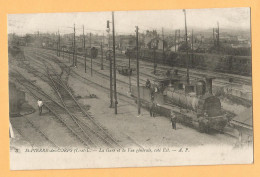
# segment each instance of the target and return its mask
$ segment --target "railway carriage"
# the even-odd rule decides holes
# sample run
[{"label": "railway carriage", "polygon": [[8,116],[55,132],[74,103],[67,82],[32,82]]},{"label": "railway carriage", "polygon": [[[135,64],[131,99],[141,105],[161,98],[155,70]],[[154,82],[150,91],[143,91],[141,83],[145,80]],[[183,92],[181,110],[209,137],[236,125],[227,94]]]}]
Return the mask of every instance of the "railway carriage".
[{"label": "railway carriage", "polygon": [[[188,58],[189,66],[192,68],[207,70],[236,74],[248,76],[251,76],[252,72],[251,65],[251,56],[239,56],[223,55],[211,54],[197,53],[191,54],[190,52]],[[164,63],[172,66],[181,67],[186,67],[186,60],[187,54],[184,52],[165,52],[165,56],[162,51],[156,50],[155,54],[153,49],[141,49],[139,54],[140,59],[148,61],[153,62],[155,56],[156,63]],[[136,49],[127,50],[126,54],[128,57],[135,58],[136,56]]]}]

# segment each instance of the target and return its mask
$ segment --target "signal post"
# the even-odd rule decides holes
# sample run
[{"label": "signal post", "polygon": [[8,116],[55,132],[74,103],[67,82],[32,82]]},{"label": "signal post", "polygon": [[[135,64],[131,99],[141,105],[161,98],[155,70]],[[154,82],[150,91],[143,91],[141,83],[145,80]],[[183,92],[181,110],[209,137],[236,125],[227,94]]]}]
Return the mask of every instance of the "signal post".
[{"label": "signal post", "polygon": [[136,57],[137,61],[136,59],[137,63],[137,84],[138,96],[137,100],[138,108],[138,115],[142,114],[141,113],[140,99],[140,95],[139,80],[139,51],[138,47],[139,49],[138,42],[138,31],[139,29],[137,25],[136,27]]},{"label": "signal post", "polygon": [[189,49],[188,46],[187,31],[186,16],[186,11],[187,10],[183,9],[185,21],[185,33],[186,47],[186,53],[187,57],[186,55],[186,61],[187,75],[187,84],[189,84],[189,65],[188,50]]},{"label": "signal post", "polygon": [[102,37],[101,48],[101,70],[103,70],[103,43],[104,33]]},{"label": "signal post", "polygon": [[110,22],[108,19],[107,24],[108,40],[108,50],[107,55],[109,56],[107,56],[109,60],[110,72],[110,108],[114,107],[113,106],[113,82],[112,67],[113,67],[112,64],[111,54],[110,47],[110,33],[109,35],[110,31]]},{"label": "signal post", "polygon": [[[91,59],[91,76],[93,76],[92,65],[92,57],[93,59],[92,55],[93,54],[90,55]],[[90,32],[90,51],[91,49],[91,38],[92,34]]]},{"label": "signal post", "polygon": [[115,50],[115,34],[114,19],[114,12],[112,12],[112,17],[113,33],[113,60],[114,58],[113,62],[114,60],[113,66],[114,64],[114,91],[115,107],[115,114],[117,114],[117,103],[118,105],[117,97],[116,82],[116,65]]},{"label": "signal post", "polygon": [[86,72],[86,54],[85,43],[85,39],[84,28],[84,24],[83,27],[83,44],[84,58],[84,64],[85,74]]}]

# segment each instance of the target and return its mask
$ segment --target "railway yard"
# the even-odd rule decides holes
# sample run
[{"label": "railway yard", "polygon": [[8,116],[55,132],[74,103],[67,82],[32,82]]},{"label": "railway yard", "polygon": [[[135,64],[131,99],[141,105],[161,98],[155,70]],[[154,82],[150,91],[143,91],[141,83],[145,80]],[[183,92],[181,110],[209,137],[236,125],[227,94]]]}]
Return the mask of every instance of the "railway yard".
[{"label": "railway yard", "polygon": [[[172,125],[168,114],[161,113],[163,109],[177,109],[173,104],[168,102],[165,107],[158,101],[156,116],[151,118],[145,101],[141,103],[141,114],[138,116],[136,99],[133,95],[134,89],[137,83],[136,70],[136,59],[132,57],[130,65],[133,70],[131,77],[117,73],[117,95],[118,99],[117,114],[115,114],[114,109],[110,107],[110,100],[109,61],[99,54],[95,60],[86,57],[86,70],[83,55],[77,55],[77,67],[72,66],[72,54],[62,51],[58,57],[56,51],[42,48],[20,46],[24,57],[18,58],[9,54],[9,81],[18,90],[24,92],[24,101],[18,113],[10,118],[15,137],[11,139],[11,149],[19,149],[19,147],[51,147],[55,148],[68,147],[86,147],[91,149],[100,148],[117,148],[136,147],[140,148],[153,147],[185,147],[209,145],[227,145],[235,147],[241,145],[252,145],[253,130],[252,117],[239,117],[239,115],[252,115],[252,77],[190,68],[190,80],[192,84],[206,77],[214,77],[212,84],[212,94],[219,98],[223,110],[228,120],[221,130],[214,130],[205,132],[193,125],[189,125],[185,122],[178,121],[176,130],[172,129]],[[140,60],[139,64],[140,70],[139,80],[141,86],[145,86],[147,79],[152,81],[164,79],[166,70],[178,70],[178,78],[185,78],[187,69],[158,63],[155,75],[153,65],[150,61]],[[129,59],[122,54],[116,56],[117,68],[121,66],[128,66]],[[178,108],[176,115],[190,115],[195,111],[184,111]],[[39,115],[37,100],[43,100],[43,113]]]},{"label": "railway yard", "polygon": [[[12,152],[48,151],[55,149],[51,152],[65,152],[73,149],[91,152],[118,152],[133,148],[145,152],[156,152],[161,149],[168,148],[167,152],[175,151],[182,152],[183,147],[188,154],[190,149],[195,149],[193,155],[205,149],[211,156],[213,152],[219,155],[221,165],[225,161],[223,157],[231,157],[232,163],[235,158],[230,156],[242,150],[245,157],[251,162],[253,149],[252,61],[250,21],[250,8],[208,9],[191,9],[142,12],[120,11],[116,12],[70,13],[29,14],[10,15],[8,36],[9,91],[10,139],[10,148]],[[167,160],[162,157],[151,156],[151,163]],[[225,13],[232,13],[239,18],[229,21],[228,27],[226,21],[230,20]],[[190,161],[199,161],[195,164],[206,163],[195,155]],[[218,162],[215,158],[208,158],[214,164]],[[243,19],[244,23],[239,23],[237,19]],[[207,17],[201,21],[200,15]],[[238,159],[235,163],[241,163]],[[242,13],[245,18],[241,18]],[[150,150],[155,147],[155,151]]]}]

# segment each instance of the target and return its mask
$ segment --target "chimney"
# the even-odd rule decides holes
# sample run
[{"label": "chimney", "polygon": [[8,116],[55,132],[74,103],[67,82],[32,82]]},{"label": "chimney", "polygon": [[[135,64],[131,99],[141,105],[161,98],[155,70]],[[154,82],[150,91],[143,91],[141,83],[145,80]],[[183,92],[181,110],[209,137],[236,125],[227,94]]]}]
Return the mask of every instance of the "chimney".
[{"label": "chimney", "polygon": [[216,78],[212,77],[207,77],[205,78],[206,84],[206,92],[212,94],[212,80]]}]

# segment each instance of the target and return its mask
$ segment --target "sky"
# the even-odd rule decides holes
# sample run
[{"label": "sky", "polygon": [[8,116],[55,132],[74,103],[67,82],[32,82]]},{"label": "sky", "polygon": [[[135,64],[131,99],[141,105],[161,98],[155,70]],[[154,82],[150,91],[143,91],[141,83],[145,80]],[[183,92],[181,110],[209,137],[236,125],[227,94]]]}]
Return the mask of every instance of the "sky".
[{"label": "sky", "polygon": [[[75,24],[77,34],[82,34],[82,26],[84,25],[85,29],[85,33],[89,33],[89,32],[101,34],[106,32],[106,21],[112,19],[111,12],[75,12],[71,13],[49,13],[27,14],[8,14],[8,33],[15,33],[19,35],[24,35],[27,33],[34,33],[39,30],[40,34],[45,32],[54,33],[58,31],[62,34],[73,33],[73,25]],[[183,30],[185,26],[184,19],[184,14],[182,9],[176,10],[163,10],[141,11],[114,11],[115,21],[115,32],[118,34],[135,34],[135,26],[138,26],[140,32],[155,29],[160,33],[163,27],[167,31],[174,31],[175,29],[179,29]],[[191,29],[211,29],[216,26],[218,21],[220,28],[233,29],[250,30],[250,8],[247,7],[243,8],[222,8],[200,9],[186,9],[187,26],[189,31]]]}]

